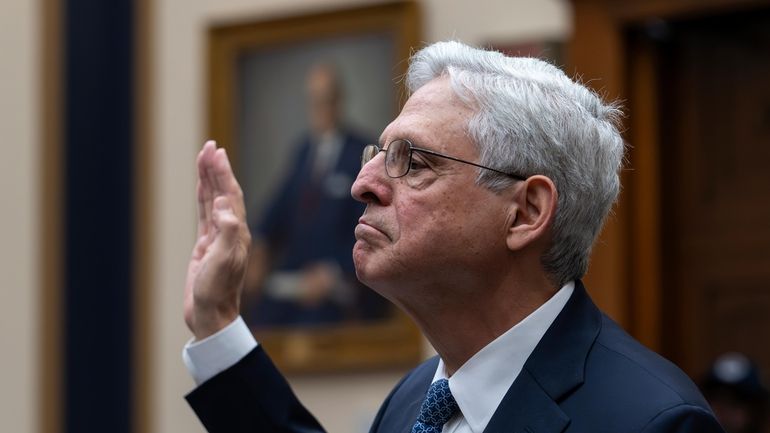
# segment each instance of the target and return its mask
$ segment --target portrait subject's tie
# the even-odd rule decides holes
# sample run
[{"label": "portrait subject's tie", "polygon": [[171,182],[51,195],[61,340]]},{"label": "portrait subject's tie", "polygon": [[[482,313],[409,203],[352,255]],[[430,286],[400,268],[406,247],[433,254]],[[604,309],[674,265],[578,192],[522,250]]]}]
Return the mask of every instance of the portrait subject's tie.
[{"label": "portrait subject's tie", "polygon": [[431,385],[421,407],[417,420],[412,428],[411,433],[439,433],[443,430],[443,425],[460,409],[451,393],[447,379],[440,379]]}]

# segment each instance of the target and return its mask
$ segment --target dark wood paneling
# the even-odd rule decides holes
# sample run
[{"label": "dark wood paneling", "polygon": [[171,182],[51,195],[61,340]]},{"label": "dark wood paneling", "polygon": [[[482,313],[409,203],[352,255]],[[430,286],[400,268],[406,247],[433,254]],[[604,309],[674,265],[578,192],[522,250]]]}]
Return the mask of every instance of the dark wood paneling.
[{"label": "dark wood paneling", "polygon": [[61,252],[63,191],[62,185],[63,169],[61,165],[62,107],[61,87],[62,49],[61,39],[62,27],[60,0],[43,0],[40,7],[41,37],[41,103],[42,135],[39,166],[42,179],[39,206],[41,216],[39,220],[40,282],[40,322],[39,353],[40,363],[38,401],[40,413],[38,425],[38,433],[61,433],[62,408],[61,401],[62,380],[60,367],[62,358],[61,303],[62,277],[63,273]]},{"label": "dark wood paneling", "polygon": [[152,8],[154,0],[134,0],[134,89],[134,112],[133,199],[134,208],[133,225],[135,235],[133,241],[133,301],[134,305],[133,324],[133,363],[134,379],[132,391],[133,400],[132,405],[133,433],[149,432],[151,428],[155,397],[150,392],[153,379],[150,366],[152,333],[154,328],[151,298],[152,277],[154,258],[154,252],[152,248],[152,215],[153,191],[152,126],[152,66],[154,34]]},{"label": "dark wood paneling", "polygon": [[666,347],[692,375],[704,371],[712,359],[725,350],[741,351],[765,361],[763,368],[770,370],[770,347],[757,342],[770,341],[770,309],[759,315],[757,308],[768,307],[767,299],[770,295],[770,200],[770,80],[770,10],[700,20],[671,23],[668,37],[662,48],[666,53],[661,75],[667,83],[662,88],[661,103],[667,106],[669,116],[664,117],[666,135],[662,137],[662,148],[673,150],[663,172],[667,227],[663,245],[667,252],[665,293],[678,292],[666,317],[666,329],[679,329],[667,339]]},{"label": "dark wood paneling", "polygon": [[[748,82],[767,83],[762,67],[753,74],[739,67],[744,75],[731,80],[747,87],[722,92],[721,100],[693,102],[718,107],[711,117],[704,120],[676,111],[671,105],[670,95],[654,91],[666,75],[660,75],[661,60],[672,25],[698,20],[711,20],[714,27],[737,12],[750,17],[770,7],[768,0],[636,0],[621,2],[610,0],[574,0],[574,34],[568,48],[569,70],[609,97],[624,100],[628,112],[626,136],[630,143],[627,167],[622,176],[624,187],[616,213],[602,234],[588,274],[592,292],[598,303],[646,345],[678,358],[684,351],[704,360],[727,345],[716,343],[708,350],[687,332],[706,329],[704,315],[723,317],[726,312],[712,309],[724,296],[703,295],[696,304],[683,308],[691,292],[672,288],[670,270],[684,253],[670,246],[671,240],[680,236],[681,230],[672,221],[685,221],[702,232],[681,243],[691,250],[712,251],[717,242],[727,242],[716,256],[692,265],[692,271],[722,267],[717,257],[729,256],[735,263],[733,276],[727,279],[711,278],[700,287],[714,287],[729,281],[738,281],[737,276],[753,278],[750,273],[770,266],[762,257],[765,247],[759,242],[766,237],[763,231],[748,229],[753,224],[766,224],[768,214],[752,205],[749,211],[737,211],[748,200],[756,204],[764,197],[767,146],[746,153],[724,144],[724,138],[746,140],[750,131],[756,131],[758,122],[766,125],[770,110],[761,104],[749,109],[729,99],[728,95],[760,93]],[[709,170],[713,177],[686,192],[708,196],[721,193],[721,200],[700,207],[701,214],[693,220],[680,212],[696,209],[694,202],[672,200],[671,189],[687,183],[686,176],[697,176],[690,162],[680,167],[676,165],[694,152],[700,166],[718,168]],[[674,124],[681,131],[698,131],[701,122],[713,127],[706,133],[713,141],[711,156],[701,155],[705,148],[681,149],[671,137]],[[768,50],[749,54],[737,49],[693,70],[693,74],[748,56],[767,58]],[[729,133],[713,131],[714,127],[730,117],[743,119]],[[686,87],[679,89],[678,99],[690,98],[709,89]],[[706,361],[684,361],[688,370],[694,374]],[[732,184],[723,178],[742,171],[740,183]],[[672,326],[671,316],[692,327]],[[718,110],[731,112],[721,118],[716,115]],[[727,225],[731,226],[725,233],[715,229]],[[750,301],[762,306],[763,298]],[[732,308],[737,301],[723,301]],[[754,327],[766,326],[758,321]]]}]

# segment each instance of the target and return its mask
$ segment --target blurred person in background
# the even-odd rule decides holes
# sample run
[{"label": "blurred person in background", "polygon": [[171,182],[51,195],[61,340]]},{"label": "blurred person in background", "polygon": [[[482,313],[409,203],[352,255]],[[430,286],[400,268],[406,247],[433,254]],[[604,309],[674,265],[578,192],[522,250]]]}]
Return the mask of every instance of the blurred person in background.
[{"label": "blurred person in background", "polygon": [[253,238],[252,252],[246,277],[243,310],[249,324],[255,326],[293,326],[331,324],[346,320],[379,318],[388,306],[384,300],[360,284],[356,278],[350,251],[355,240],[353,230],[364,208],[350,196],[350,189],[360,167],[360,154],[367,142],[342,122],[343,89],[337,69],[331,63],[317,63],[308,70],[305,83],[310,129],[302,138],[292,162],[286,169],[283,181],[268,204],[260,220],[250,224]]},{"label": "blurred person in background", "polygon": [[717,358],[701,382],[701,389],[721,424],[727,433],[768,433],[768,410],[770,410],[770,394],[762,381],[762,375],[757,365],[743,354],[731,352]]}]

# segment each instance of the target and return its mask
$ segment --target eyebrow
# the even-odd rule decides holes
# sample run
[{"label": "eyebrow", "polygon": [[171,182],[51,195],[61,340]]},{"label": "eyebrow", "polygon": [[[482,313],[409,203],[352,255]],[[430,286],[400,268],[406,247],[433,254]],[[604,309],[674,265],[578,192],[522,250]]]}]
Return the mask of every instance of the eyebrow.
[{"label": "eyebrow", "polygon": [[422,149],[434,152],[438,151],[424,147],[421,143],[425,142],[420,138],[412,134],[407,133],[403,135],[396,135],[392,138],[386,142],[381,136],[379,140],[378,144],[381,148],[393,141],[400,140],[406,140],[410,142],[413,147]]}]

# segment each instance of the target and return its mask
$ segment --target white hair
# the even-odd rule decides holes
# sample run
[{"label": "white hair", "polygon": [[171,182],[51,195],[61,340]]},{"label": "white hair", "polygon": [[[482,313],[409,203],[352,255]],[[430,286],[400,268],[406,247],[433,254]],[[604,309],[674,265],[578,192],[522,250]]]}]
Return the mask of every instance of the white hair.
[{"label": "white hair", "polygon": [[[505,172],[528,176],[538,174],[546,176],[555,183],[558,193],[558,201],[550,246],[541,259],[544,268],[554,282],[560,285],[583,276],[587,270],[591,248],[618,194],[620,186],[619,175],[624,153],[624,143],[619,130],[621,111],[616,103],[605,104],[597,94],[570,79],[560,70],[547,62],[532,58],[507,57],[498,52],[482,50],[452,41],[432,44],[412,56],[406,78],[407,89],[412,93],[438,76],[448,76],[455,94],[475,109],[475,113],[469,121],[468,134],[478,147],[482,164]],[[516,181],[509,177],[481,168],[476,182],[495,191],[499,191]]]}]

